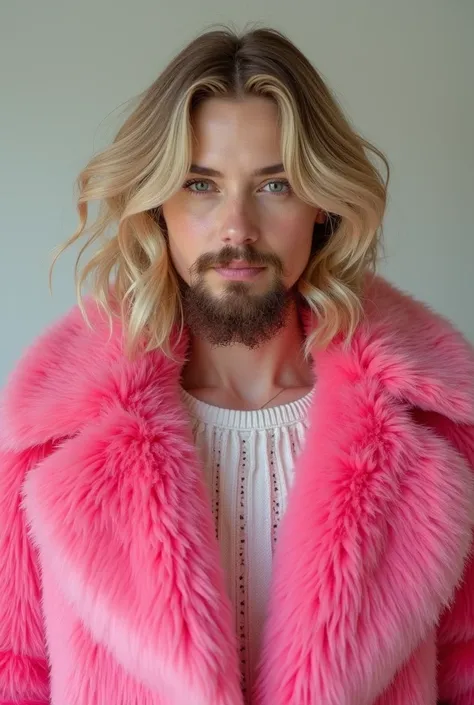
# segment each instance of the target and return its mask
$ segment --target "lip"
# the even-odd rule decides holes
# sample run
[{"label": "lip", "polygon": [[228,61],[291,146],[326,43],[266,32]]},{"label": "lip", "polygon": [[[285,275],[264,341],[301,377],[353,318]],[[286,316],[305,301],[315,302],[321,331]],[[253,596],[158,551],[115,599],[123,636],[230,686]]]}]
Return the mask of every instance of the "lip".
[{"label": "lip", "polygon": [[260,266],[258,267],[247,265],[244,263],[232,264],[232,263],[224,267],[216,267],[215,270],[219,275],[226,279],[237,280],[244,280],[256,278],[265,268]]}]

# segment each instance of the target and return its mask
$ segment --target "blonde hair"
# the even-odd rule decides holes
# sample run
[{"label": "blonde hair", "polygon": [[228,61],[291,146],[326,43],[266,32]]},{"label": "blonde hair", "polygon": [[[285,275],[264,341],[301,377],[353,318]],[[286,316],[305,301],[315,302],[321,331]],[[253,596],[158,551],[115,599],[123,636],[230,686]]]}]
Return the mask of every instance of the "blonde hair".
[{"label": "blonde hair", "polygon": [[[53,266],[62,251],[89,233],[76,261],[75,278],[79,304],[85,316],[82,288],[90,278],[92,296],[107,313],[110,323],[117,314],[123,319],[128,354],[133,354],[140,339],[147,350],[159,348],[171,356],[170,337],[175,326],[184,327],[178,279],[169,255],[166,232],[160,206],[182,186],[191,163],[192,136],[191,121],[194,108],[209,97],[242,98],[251,94],[272,99],[277,105],[281,128],[282,161],[296,196],[326,211],[326,223],[315,225],[313,253],[296,287],[319,319],[317,328],[304,345],[306,355],[315,346],[325,346],[341,331],[349,341],[363,314],[361,298],[366,271],[375,269],[390,172],[386,157],[352,128],[332,93],[309,61],[284,34],[269,28],[255,28],[240,35],[227,27],[207,30],[188,44],[141,95],[111,145],[94,156],[77,177],[79,227],[54,257]],[[387,167],[385,183],[371,158],[377,155]],[[81,270],[79,265],[86,250],[93,245],[100,245]],[[100,202],[96,219],[88,226],[90,202]]]}]

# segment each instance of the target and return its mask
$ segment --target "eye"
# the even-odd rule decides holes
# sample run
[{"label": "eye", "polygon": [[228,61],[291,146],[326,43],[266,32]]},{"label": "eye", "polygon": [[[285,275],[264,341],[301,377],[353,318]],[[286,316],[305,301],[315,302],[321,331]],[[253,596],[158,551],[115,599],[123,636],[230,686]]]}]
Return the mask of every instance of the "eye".
[{"label": "eye", "polygon": [[[212,191],[213,182],[201,179],[190,179],[184,183],[183,188],[191,193],[198,195],[201,194],[211,193]],[[278,180],[273,180],[264,185],[263,190],[270,186],[270,188],[265,192],[277,195],[285,195],[292,192],[289,182],[285,179],[280,179]]]},{"label": "eye", "polygon": [[[198,179],[190,179],[184,183],[183,188],[194,194],[208,193],[212,190],[205,187],[212,186],[212,183],[206,180]],[[196,188],[191,188],[192,186],[196,186]]]},{"label": "eye", "polygon": [[272,193],[277,195],[290,193],[292,189],[288,181],[283,179],[279,180],[274,180],[269,182],[262,188],[271,187],[267,192]]}]

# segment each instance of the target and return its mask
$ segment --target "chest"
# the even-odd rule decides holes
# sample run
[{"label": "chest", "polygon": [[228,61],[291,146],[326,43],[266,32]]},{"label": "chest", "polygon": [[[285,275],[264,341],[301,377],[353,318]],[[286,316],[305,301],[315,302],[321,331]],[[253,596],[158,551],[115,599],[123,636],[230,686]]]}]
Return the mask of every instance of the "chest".
[{"label": "chest", "polygon": [[186,395],[185,401],[189,408],[193,440],[201,462],[203,477],[209,497],[227,593],[232,606],[233,622],[237,638],[242,691],[247,703],[253,687],[257,664],[261,654],[262,637],[270,598],[274,554],[280,523],[287,507],[289,494],[294,481],[297,460],[302,450],[307,430],[305,399],[296,405],[279,406],[262,412],[254,411],[238,412],[218,408]]}]

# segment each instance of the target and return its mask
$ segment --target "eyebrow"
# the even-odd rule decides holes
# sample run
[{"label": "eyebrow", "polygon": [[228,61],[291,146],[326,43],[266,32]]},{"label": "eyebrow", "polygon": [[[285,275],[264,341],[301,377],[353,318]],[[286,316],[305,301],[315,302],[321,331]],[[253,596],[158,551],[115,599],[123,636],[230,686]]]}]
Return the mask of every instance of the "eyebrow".
[{"label": "eyebrow", "polygon": [[[191,164],[190,168],[189,173],[193,173],[206,176],[223,177],[224,175],[220,172],[211,168],[195,164]],[[263,167],[254,171],[253,174],[255,176],[262,176],[271,175],[285,171],[283,163],[278,163],[270,166]]]}]

